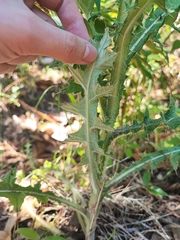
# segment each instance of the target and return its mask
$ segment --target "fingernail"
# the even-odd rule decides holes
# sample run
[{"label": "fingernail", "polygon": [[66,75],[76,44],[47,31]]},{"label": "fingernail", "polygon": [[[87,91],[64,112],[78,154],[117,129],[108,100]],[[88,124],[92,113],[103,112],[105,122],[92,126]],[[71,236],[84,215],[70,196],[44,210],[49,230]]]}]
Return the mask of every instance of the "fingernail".
[{"label": "fingernail", "polygon": [[90,63],[94,61],[97,57],[97,51],[95,47],[89,43],[86,43],[86,49],[82,60],[87,63]]}]

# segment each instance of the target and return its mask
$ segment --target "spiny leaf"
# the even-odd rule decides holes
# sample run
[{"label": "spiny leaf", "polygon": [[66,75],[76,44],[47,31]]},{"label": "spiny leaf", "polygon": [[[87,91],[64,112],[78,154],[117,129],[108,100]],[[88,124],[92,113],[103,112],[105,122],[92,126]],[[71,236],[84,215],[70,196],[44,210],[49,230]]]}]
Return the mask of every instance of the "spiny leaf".
[{"label": "spiny leaf", "polygon": [[[98,169],[97,162],[97,156],[105,153],[103,151],[98,144],[98,131],[96,127],[97,112],[98,102],[97,93],[94,86],[97,86],[98,82],[99,75],[103,73],[103,70],[109,68],[113,66],[113,61],[115,60],[116,54],[107,50],[107,48],[111,42],[111,39],[109,35],[108,29],[106,29],[104,34],[100,42],[96,44],[98,52],[98,56],[94,63],[90,65],[85,67],[84,71],[77,68],[75,70],[71,68],[70,70],[76,82],[81,85],[84,91],[84,96],[80,102],[76,104],[69,104],[63,107],[67,111],[73,112],[73,113],[81,115],[84,119],[84,123],[81,129],[76,133],[71,135],[69,140],[77,141],[81,141],[85,143],[86,148],[85,155],[85,159],[88,163],[92,192],[98,194],[101,188],[99,187],[98,172],[94,169]],[[108,95],[104,90],[104,96],[101,92],[100,98]],[[97,127],[100,127],[100,123],[99,125]]]},{"label": "spiny leaf", "polygon": [[100,6],[101,0],[95,0],[95,3],[97,7],[98,11],[100,11]]},{"label": "spiny leaf", "polygon": [[128,15],[128,13],[131,9],[131,7],[128,8],[128,6],[126,2],[124,1],[118,1],[118,8],[119,8],[117,20],[120,24],[123,24],[125,21]]},{"label": "spiny leaf", "polygon": [[72,75],[76,83],[80,84],[83,88],[84,84],[85,76],[84,70],[83,72],[82,70],[78,68],[74,69],[73,67],[69,66],[68,68]]},{"label": "spiny leaf", "polygon": [[180,117],[176,114],[175,109],[175,103],[172,97],[170,99],[170,106],[169,110],[165,113],[166,114],[160,113],[162,118],[163,123],[169,127],[170,129],[174,129],[178,127],[180,124]]},{"label": "spiny leaf", "polygon": [[[57,196],[52,192],[42,192],[40,189],[40,183],[36,184],[34,187],[28,186],[29,187],[24,187],[20,186],[15,183],[15,171],[13,168],[5,177],[1,183],[0,181],[0,196],[7,197],[10,201],[10,203],[14,206],[15,210],[15,211],[19,211],[22,204],[26,196],[34,196],[40,202],[47,203],[48,199],[50,199],[57,202],[66,204],[86,217],[88,214],[85,209],[84,210],[81,206],[74,203],[61,197]],[[9,184],[7,181],[9,178]]]},{"label": "spiny leaf", "polygon": [[0,185],[0,196],[8,198],[10,202],[10,204],[14,206],[14,210],[17,212],[19,211],[23,202],[25,197],[26,197],[26,193],[25,193],[19,189],[13,189],[6,183],[2,184],[1,182]]},{"label": "spiny leaf", "polygon": [[[80,131],[76,133],[71,135],[71,139],[74,141],[80,140],[81,142],[82,140],[87,143],[91,141],[91,139],[87,139],[87,133],[91,131],[96,128],[96,127],[100,129],[100,124],[96,125],[98,99],[104,96],[110,95],[113,90],[115,86],[108,87],[104,86],[103,87],[98,84],[98,79],[99,75],[103,70],[105,68],[113,66],[113,62],[115,58],[116,54],[112,52],[107,51],[107,46],[111,43],[111,39],[109,36],[108,29],[106,29],[105,33],[99,44],[97,46],[99,54],[96,60],[91,66],[87,66],[84,71],[77,68],[76,69],[70,68],[71,73],[77,83],[81,85],[84,90],[85,95],[79,103],[62,105],[62,108],[67,111],[83,116],[85,122],[86,128],[83,126]],[[101,125],[103,128],[109,129],[109,128],[102,124]],[[92,132],[91,137],[92,139]]]},{"label": "spiny leaf", "polygon": [[78,166],[82,166],[88,164],[88,160],[86,154],[85,154],[80,162],[79,164],[78,162]]},{"label": "spiny leaf", "polygon": [[105,124],[98,118],[97,118],[95,122],[95,124],[92,129],[94,128],[97,129],[104,130],[110,132],[112,132],[114,129],[109,126]]},{"label": "spiny leaf", "polygon": [[146,110],[144,120],[145,125],[144,126],[146,133],[148,134],[154,131],[154,130],[159,124],[161,120],[162,119],[152,119],[149,117],[149,113],[148,110]]},{"label": "spiny leaf", "polygon": [[130,53],[128,54],[129,60],[134,56],[134,54],[140,50],[147,40],[149,38],[150,34],[157,32],[162,25],[163,25],[165,17],[168,15],[159,8],[154,11],[152,11],[148,18],[145,20],[142,26],[138,26],[134,32],[133,33],[135,36],[132,40],[130,44]]},{"label": "spiny leaf", "polygon": [[139,131],[143,128],[144,128],[145,132],[148,134],[154,131],[155,127],[156,128],[162,123],[167,126],[171,129],[174,129],[180,126],[180,116],[177,115],[175,111],[175,103],[172,97],[170,100],[170,105],[169,109],[165,114],[161,113],[161,118],[157,119],[152,119],[149,117],[149,113],[148,110],[146,110],[144,120],[140,123],[137,122],[137,120],[134,120],[132,125],[131,126],[129,125],[128,124],[120,128],[117,128],[114,132],[110,133],[109,138],[110,143],[113,139],[114,139],[120,136],[125,135],[129,133],[135,133]]},{"label": "spiny leaf", "polygon": [[153,166],[156,166],[161,162],[166,159],[166,157],[172,154],[180,154],[180,146],[176,146],[176,147],[167,148],[160,151],[158,151],[154,153],[148,154],[139,161],[138,162],[134,162],[131,166],[126,168],[106,183],[105,187],[105,191],[106,191],[118,184],[125,179],[126,179],[137,172],[143,169],[144,169],[145,165],[150,164]]},{"label": "spiny leaf", "polygon": [[81,129],[76,132],[71,134],[70,137],[65,141],[70,142],[82,142],[86,143],[85,130],[85,126],[84,125],[80,128]]},{"label": "spiny leaf", "polygon": [[82,115],[80,116],[85,117],[85,102],[84,97],[80,102],[76,103],[70,103],[64,104],[61,106],[63,110],[66,110],[64,111],[68,112],[78,115]]},{"label": "spiny leaf", "polygon": [[131,133],[137,133],[142,127],[142,123],[138,123],[136,119],[134,119],[133,122],[134,129],[133,127],[131,131],[133,132]]},{"label": "spiny leaf", "polygon": [[110,68],[114,65],[111,64],[113,63],[115,59],[117,54],[113,52],[106,52],[103,58],[100,57],[98,62],[97,63],[96,67],[101,69],[104,70],[108,68]]},{"label": "spiny leaf", "polygon": [[128,67],[129,61],[130,60],[128,56],[130,43],[132,40],[133,36],[132,34],[133,30],[137,23],[142,17],[144,13],[152,4],[152,0],[140,0],[135,2],[137,2],[137,7],[131,9],[125,22],[120,30],[115,46],[115,51],[118,53],[115,61],[114,66],[112,73],[112,85],[116,85],[115,92],[114,90],[113,96],[108,99],[108,104],[109,108],[107,112],[106,113],[107,117],[106,115],[107,120],[109,117],[109,121],[113,127],[119,112],[119,104],[122,98],[124,87],[124,82],[126,78],[126,72]]},{"label": "spiny leaf", "polygon": [[98,83],[95,87],[94,92],[95,90],[95,98],[91,100],[95,100],[100,98],[104,96],[108,96],[112,95],[113,89],[114,91],[115,86],[100,86]]},{"label": "spiny leaf", "polygon": [[82,0],[77,0],[78,5],[79,7],[86,16],[88,20],[88,18],[89,18],[93,9],[94,4],[94,0],[90,0],[86,1]]},{"label": "spiny leaf", "polygon": [[113,132],[111,133],[109,139],[110,137],[110,141],[111,141],[116,138],[122,135],[128,135],[126,134],[133,132],[131,133],[135,133],[139,131],[144,126],[143,123],[138,123],[135,119],[133,122],[133,126],[132,124],[131,126],[127,124],[124,126],[120,128],[118,128]]},{"label": "spiny leaf", "polygon": [[4,180],[4,183],[6,183],[10,185],[11,186],[13,186],[15,182],[16,178],[16,169],[12,169],[12,170],[8,172],[5,176],[3,180]]},{"label": "spiny leaf", "polygon": [[98,57],[96,61],[95,67],[97,68],[101,68],[101,70],[109,68],[113,66],[113,63],[115,59],[117,54],[114,52],[107,51],[106,47],[107,48],[110,45],[111,41],[111,37],[110,39],[108,28],[107,30],[106,28],[105,33],[99,44],[98,49]]},{"label": "spiny leaf", "polygon": [[69,85],[61,90],[62,93],[75,93],[75,94],[79,92],[83,92],[83,89],[81,85],[74,82],[75,81],[70,81]]},{"label": "spiny leaf", "polygon": [[180,153],[174,153],[176,154],[172,154],[170,158],[170,161],[172,166],[175,171],[177,170],[180,165]]},{"label": "spiny leaf", "polygon": [[180,2],[177,0],[166,0],[166,5],[165,3],[166,7],[166,8],[168,11],[168,12],[172,13],[170,12],[178,11],[180,7]]},{"label": "spiny leaf", "polygon": [[27,196],[27,192],[31,192],[30,196],[34,196],[34,192],[35,194],[35,196],[39,202],[44,201],[42,202],[47,202],[48,199],[47,198],[45,194],[44,196],[36,194],[41,192],[39,183],[34,186],[36,187],[32,188],[33,187],[29,186],[25,188],[15,184],[15,169],[12,169],[12,170],[8,172],[4,178],[3,182],[0,182],[0,196],[2,196],[7,197],[10,201],[10,203],[14,206],[15,210],[15,211],[19,211],[20,208],[23,202],[25,197]]},{"label": "spiny leaf", "polygon": [[111,41],[111,39],[109,35],[109,30],[107,29],[106,28],[105,33],[99,44],[99,52],[98,50],[99,54],[103,55],[101,54],[103,54],[102,50],[104,50],[110,45]]},{"label": "spiny leaf", "polygon": [[108,51],[107,51],[106,47],[107,48],[111,42],[111,38],[109,36],[108,29],[106,29],[103,37],[100,42],[101,43],[96,44],[96,45],[98,52],[98,56],[95,62],[91,65],[86,67],[86,68],[83,72],[82,70],[78,68],[74,69],[71,67],[69,67],[69,69],[71,73],[74,78],[75,82],[81,85],[84,90],[88,91],[90,90],[86,88],[92,88],[93,91],[94,89],[94,85],[98,83],[98,77],[101,72],[103,72],[103,70],[109,68],[113,66],[113,61],[115,60],[116,54],[116,53]]}]

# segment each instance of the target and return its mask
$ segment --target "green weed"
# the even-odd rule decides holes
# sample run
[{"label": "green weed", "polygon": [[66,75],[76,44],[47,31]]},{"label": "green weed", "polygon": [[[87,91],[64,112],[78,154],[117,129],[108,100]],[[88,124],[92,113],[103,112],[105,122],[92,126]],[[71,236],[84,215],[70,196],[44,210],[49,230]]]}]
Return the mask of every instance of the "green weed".
[{"label": "green weed", "polygon": [[[31,186],[24,188],[15,183],[15,170],[10,171],[0,184],[0,195],[4,196],[9,198],[11,203],[15,208],[18,211],[26,195],[31,195],[37,198],[38,201],[46,202],[50,199],[67,205],[72,208],[76,212],[83,231],[85,235],[86,240],[95,240],[95,235],[96,223],[104,197],[108,195],[109,190],[115,186],[120,184],[123,180],[145,168],[148,164],[151,169],[156,169],[159,163],[165,160],[170,157],[173,168],[176,170],[179,164],[180,149],[179,145],[170,147],[165,147],[155,152],[147,154],[139,161],[133,163],[111,177],[108,176],[107,171],[110,161],[113,162],[112,146],[114,141],[125,136],[131,135],[132,136],[140,132],[147,134],[151,134],[156,128],[164,128],[174,130],[180,126],[180,118],[176,110],[173,98],[171,96],[168,110],[160,112],[158,118],[152,119],[149,109],[145,108],[140,117],[136,115],[136,111],[129,117],[129,121],[122,119],[118,119],[123,99],[127,100],[129,95],[125,87],[128,83],[137,89],[139,84],[138,78],[133,82],[127,78],[127,74],[130,73],[130,65],[139,69],[143,76],[141,79],[142,83],[147,81],[148,92],[150,92],[154,76],[154,72],[159,71],[161,62],[167,60],[167,52],[163,50],[163,46],[159,32],[162,26],[169,25],[176,29],[174,23],[178,15],[180,4],[178,1],[170,0],[149,0],[129,1],[119,0],[115,2],[95,0],[78,0],[79,7],[84,15],[87,26],[92,37],[92,42],[96,47],[98,51],[98,57],[94,63],[88,66],[68,66],[70,72],[74,80],[66,90],[69,93],[80,93],[81,96],[78,102],[73,101],[62,106],[65,111],[73,113],[82,117],[83,123],[81,129],[70,136],[69,141],[81,142],[85,146],[85,150],[81,164],[87,165],[89,179],[90,185],[89,200],[86,200],[72,182],[66,179],[64,174],[61,177],[72,193],[72,201],[57,196],[52,192],[41,192],[39,182],[33,188]],[[155,186],[150,186],[150,177],[147,171],[143,177],[144,184],[154,195],[168,196]],[[130,144],[125,153],[128,157],[132,157],[132,149],[137,146]],[[72,162],[71,156],[67,155],[68,163]],[[141,104],[141,99],[136,98],[136,102]],[[155,54],[150,55],[152,48]],[[148,103],[143,105],[148,108]],[[111,4],[114,4],[111,11]],[[122,117],[126,116],[125,112]]]}]

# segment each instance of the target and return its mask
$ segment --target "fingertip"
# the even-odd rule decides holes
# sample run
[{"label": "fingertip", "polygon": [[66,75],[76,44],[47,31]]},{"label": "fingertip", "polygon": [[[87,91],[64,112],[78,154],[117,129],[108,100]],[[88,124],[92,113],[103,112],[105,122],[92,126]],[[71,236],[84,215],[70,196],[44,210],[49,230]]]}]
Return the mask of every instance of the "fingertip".
[{"label": "fingertip", "polygon": [[72,23],[67,27],[66,26],[66,31],[70,32],[79,37],[87,41],[90,41],[90,37],[84,23],[83,19],[78,19]]},{"label": "fingertip", "polygon": [[87,42],[86,45],[85,51],[83,57],[82,61],[86,62],[85,63],[85,64],[94,62],[97,57],[98,53],[97,54],[97,49],[91,44]]},{"label": "fingertip", "polygon": [[16,65],[12,65],[4,63],[2,64],[0,64],[0,74],[3,74],[13,72],[17,66]]},{"label": "fingertip", "polygon": [[83,65],[92,63],[96,59],[97,55],[97,51],[95,47],[91,43],[76,35],[67,31],[58,28],[48,23],[37,17],[36,20],[36,24],[31,24],[31,28],[28,31],[27,38],[26,36],[28,48],[26,47],[23,54],[25,56],[33,55],[48,56],[59,60],[63,62],[68,63],[83,64]]}]

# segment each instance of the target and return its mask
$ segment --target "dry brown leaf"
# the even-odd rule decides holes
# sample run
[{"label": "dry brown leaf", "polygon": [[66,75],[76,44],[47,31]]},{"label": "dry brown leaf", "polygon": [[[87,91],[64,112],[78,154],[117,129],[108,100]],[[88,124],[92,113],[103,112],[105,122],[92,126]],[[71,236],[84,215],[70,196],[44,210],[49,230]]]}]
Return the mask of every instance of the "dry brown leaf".
[{"label": "dry brown leaf", "polygon": [[179,240],[180,238],[180,225],[172,224],[171,227],[173,233],[174,239],[175,240]]},{"label": "dry brown leaf", "polygon": [[7,233],[4,231],[0,231],[0,240],[11,240],[11,236]]},{"label": "dry brown leaf", "polygon": [[11,233],[14,226],[16,226],[17,217],[16,214],[12,214],[14,215],[9,216],[8,222],[7,220],[4,230],[5,231],[0,231],[0,240],[11,240]]},{"label": "dry brown leaf", "polygon": [[155,233],[154,232],[151,238],[151,240],[163,240],[163,239],[159,234]]}]

